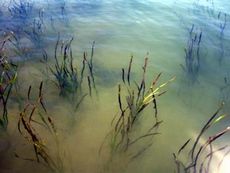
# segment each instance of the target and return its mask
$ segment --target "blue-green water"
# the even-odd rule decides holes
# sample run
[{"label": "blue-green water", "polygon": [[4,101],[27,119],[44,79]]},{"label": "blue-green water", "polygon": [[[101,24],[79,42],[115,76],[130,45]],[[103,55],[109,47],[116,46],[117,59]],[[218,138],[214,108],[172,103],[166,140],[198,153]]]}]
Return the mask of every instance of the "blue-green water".
[{"label": "blue-green water", "polygon": [[[53,62],[53,50],[59,33],[62,39],[74,38],[72,45],[73,53],[76,61],[81,62],[81,56],[84,51],[90,52],[92,42],[95,41],[94,71],[98,92],[98,97],[93,99],[87,98],[79,112],[75,113],[71,112],[69,103],[59,98],[56,86],[49,82],[47,83],[49,90],[46,91],[48,107],[55,117],[57,125],[60,129],[61,146],[66,149],[64,159],[68,168],[65,172],[93,173],[102,172],[104,158],[98,155],[98,150],[110,126],[110,122],[118,110],[117,95],[117,84],[121,82],[121,68],[127,67],[131,55],[135,56],[132,75],[136,78],[141,77],[141,68],[144,62],[144,58],[148,53],[147,81],[151,82],[153,77],[162,72],[161,82],[166,81],[176,75],[176,80],[167,87],[168,92],[158,100],[159,117],[164,121],[159,130],[161,134],[155,138],[152,147],[141,157],[125,166],[121,162],[115,163],[111,172],[119,173],[124,172],[131,173],[166,173],[173,172],[175,167],[172,155],[189,138],[194,138],[207,120],[217,109],[221,101],[225,101],[223,112],[229,115],[230,96],[230,0],[195,0],[191,1],[181,0],[92,0],[34,0],[30,18],[25,21],[13,19],[7,7],[14,5],[13,1],[6,1],[2,4],[0,20],[1,33],[11,31],[20,33],[26,25],[31,26],[32,21],[42,21],[41,36],[37,41],[23,33],[20,37],[20,41],[26,50],[22,56],[10,51],[10,57],[14,62],[19,63],[19,83],[22,92],[32,84],[36,85],[44,78],[44,67],[39,61],[42,55],[40,50],[46,50],[49,56],[49,62]],[[193,32],[202,33],[202,37],[200,45],[200,67],[193,82],[185,71],[185,51],[192,26],[194,26]],[[6,160],[12,165],[4,169],[5,172],[24,172],[24,168],[29,172],[36,170],[36,164],[29,165],[25,162],[13,159],[9,156]],[[214,134],[230,124],[228,115],[225,120],[211,129],[210,134]],[[77,124],[72,128],[71,133],[67,129],[69,118],[68,114],[76,114]],[[225,145],[230,141],[229,133],[214,147]],[[10,134],[18,133],[15,125],[11,123]],[[149,123],[149,119],[143,119],[140,127],[144,128]],[[230,171],[224,166],[219,173],[226,173]],[[12,113],[18,113],[17,109],[12,105]],[[12,122],[17,121],[17,116],[12,116]],[[226,27],[220,32],[225,23],[226,14]],[[216,160],[221,157],[221,153],[216,156]],[[214,168],[211,173],[216,173]],[[23,146],[19,149],[23,152]],[[42,16],[38,17],[39,11]],[[225,165],[230,161],[225,161]],[[16,144],[12,145],[16,148]]]}]

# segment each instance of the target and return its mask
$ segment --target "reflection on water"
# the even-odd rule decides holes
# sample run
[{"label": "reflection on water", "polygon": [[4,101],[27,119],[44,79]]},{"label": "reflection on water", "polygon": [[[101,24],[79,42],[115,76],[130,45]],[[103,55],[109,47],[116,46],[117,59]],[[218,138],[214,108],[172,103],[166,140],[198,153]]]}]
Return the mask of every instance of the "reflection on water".
[{"label": "reflection on water", "polygon": [[[117,101],[117,85],[122,82],[122,68],[126,69],[131,55],[134,56],[131,76],[134,83],[140,81],[144,57],[147,53],[149,59],[146,75],[146,86],[150,85],[151,81],[159,72],[163,73],[159,82],[160,84],[176,75],[176,80],[167,88],[168,92],[158,100],[158,113],[163,122],[159,129],[160,135],[154,137],[152,146],[142,155],[132,162],[126,165],[127,158],[123,157],[115,161],[110,172],[159,173],[173,172],[175,167],[172,155],[189,138],[195,138],[206,121],[216,110],[221,102],[226,101],[222,112],[229,114],[230,99],[229,95],[230,37],[229,20],[230,1],[224,0],[195,0],[191,1],[181,0],[113,0],[109,1],[103,0],[57,0],[11,1],[3,0],[0,10],[0,26],[1,40],[6,40],[6,52],[12,62],[18,64],[18,80],[9,100],[9,122],[7,135],[0,136],[7,142],[0,141],[0,152],[6,151],[0,159],[0,166],[3,172],[42,172],[47,170],[41,165],[15,157],[15,153],[22,154],[27,150],[29,159],[34,154],[31,146],[25,144],[23,138],[19,135],[17,127],[18,115],[22,111],[29,86],[39,87],[40,81],[44,81],[44,90],[45,104],[58,130],[58,136],[62,150],[61,154],[65,167],[65,173],[74,172],[91,173],[106,172],[105,166],[109,153],[99,156],[98,151],[105,136],[111,128],[110,123],[114,116],[119,110],[119,105]],[[93,62],[93,71],[97,88],[97,93],[93,91],[91,98],[88,94],[76,112],[73,108],[77,101],[70,101],[60,96],[58,87],[54,84],[55,78],[49,67],[55,68],[55,49],[58,33],[61,37],[60,45],[65,45],[67,41],[74,37],[71,47],[74,68],[75,64],[80,77],[82,67],[84,63],[84,52],[87,52],[86,67],[90,58],[92,42],[96,41]],[[229,125],[229,116],[215,125],[206,136],[214,134]],[[188,78],[189,68],[197,67],[197,59],[199,59],[199,69],[193,82]],[[89,92],[87,78],[91,71],[87,71],[81,88],[85,95]],[[229,134],[214,144],[217,148],[229,142]],[[230,157],[226,157],[223,162],[220,173],[230,172],[226,167]],[[41,134],[45,136],[47,145],[52,146],[52,138],[43,130]],[[145,129],[149,123],[149,119],[142,118],[139,129]],[[199,42],[199,35],[194,33],[202,33],[202,38],[198,47],[195,43]],[[60,64],[62,57],[58,57]],[[50,152],[55,156],[55,151]],[[23,6],[26,1],[27,6]],[[149,110],[145,114],[149,115]]]}]

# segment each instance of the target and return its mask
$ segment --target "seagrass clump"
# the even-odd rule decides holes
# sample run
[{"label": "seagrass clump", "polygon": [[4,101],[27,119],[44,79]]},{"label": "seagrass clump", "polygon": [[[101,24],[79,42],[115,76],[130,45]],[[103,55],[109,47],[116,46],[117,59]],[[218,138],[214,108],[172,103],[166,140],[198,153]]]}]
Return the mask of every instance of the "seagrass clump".
[{"label": "seagrass clump", "polygon": [[[180,173],[211,173],[213,168],[214,170],[215,168],[218,173],[225,156],[226,158],[230,152],[230,148],[227,144],[217,148],[214,147],[214,144],[217,140],[230,131],[230,126],[227,127],[213,135],[212,135],[207,138],[205,137],[205,133],[217,123],[227,116],[224,114],[220,114],[223,104],[208,120],[202,128],[201,130],[191,145],[192,139],[187,140],[180,148],[177,153],[173,153],[173,156],[176,167],[175,172]],[[218,159],[218,163],[215,163],[214,159],[216,155],[219,152],[224,152],[223,156],[219,161]],[[182,155],[186,155],[188,159],[187,161],[182,160],[180,156]],[[214,169],[212,163],[213,164],[217,165]],[[184,151],[188,151],[188,153],[186,152]],[[191,144],[190,146],[188,145]]]},{"label": "seagrass clump", "polygon": [[[38,95],[34,100],[31,95],[32,90],[32,86],[29,87],[27,94],[27,100],[25,101],[23,110],[20,113],[18,123],[18,130],[20,134],[24,137],[28,145],[31,145],[33,148],[34,157],[32,156],[26,156],[22,154],[15,153],[15,156],[19,158],[24,160],[33,161],[43,165],[48,168],[53,172],[58,173],[63,172],[63,162],[60,155],[59,147],[59,143],[57,134],[57,130],[51,116],[49,115],[47,110],[45,106],[43,92],[43,82],[41,82],[39,88]],[[49,135],[51,139],[53,138],[52,146],[47,145],[43,136],[41,132],[42,127]],[[49,150],[53,149],[57,150],[55,154],[51,154]],[[27,153],[30,153],[30,150],[28,149]]]},{"label": "seagrass clump", "polygon": [[[158,113],[157,98],[167,92],[163,88],[170,83],[174,78],[160,85],[157,84],[160,77],[161,73],[158,74],[156,78],[154,78],[149,87],[146,87],[146,74],[148,58],[146,56],[144,63],[142,77],[139,83],[131,80],[131,72],[133,60],[132,56],[127,70],[122,69],[122,83],[118,85],[118,97],[119,113],[115,115],[111,123],[111,130],[106,137],[100,149],[100,153],[107,142],[110,151],[111,157],[111,161],[115,155],[116,156],[120,154],[127,154],[130,160],[132,160],[143,154],[152,144],[153,140],[151,139],[155,136],[159,134],[158,129],[159,125],[164,121],[158,119]],[[153,117],[152,118],[152,123],[150,127],[140,134],[134,133],[139,130],[140,130],[139,123],[149,116]],[[146,114],[146,109],[152,104],[152,114]],[[143,144],[139,148],[133,147],[139,143]]]},{"label": "seagrass clump", "polygon": [[186,46],[184,50],[185,52],[185,58],[184,56],[185,62],[183,66],[182,64],[182,69],[183,69],[186,75],[186,76],[189,80],[192,83],[196,82],[200,71],[200,67],[201,63],[200,64],[201,58],[200,51],[201,47],[202,35],[202,31],[197,31],[193,28],[196,26],[192,25],[191,30],[190,28],[188,40]]},{"label": "seagrass clump", "polygon": [[[67,97],[71,99],[75,99],[79,101],[76,107],[80,104],[87,94],[92,95],[92,89],[96,90],[95,79],[94,77],[93,66],[94,46],[95,42],[93,42],[92,48],[91,50],[90,59],[87,58],[87,54],[85,51],[83,54],[82,63],[83,64],[78,66],[74,64],[74,59],[72,50],[71,45],[73,38],[66,42],[61,42],[59,37],[58,36],[58,40],[55,46],[55,51],[54,55],[55,63],[54,67],[50,67],[50,70],[52,74],[53,74],[55,78],[55,82],[58,87],[60,92],[59,91],[60,96]],[[84,93],[82,85],[85,80],[88,85],[88,89],[87,93]],[[88,74],[85,74],[85,70],[87,70],[88,68]]]},{"label": "seagrass clump", "polygon": [[9,40],[6,38],[4,38],[1,43],[0,52],[0,129],[6,130],[8,125],[8,103],[12,88],[16,81],[17,77],[17,66],[9,61],[7,56],[6,53],[4,45]]}]

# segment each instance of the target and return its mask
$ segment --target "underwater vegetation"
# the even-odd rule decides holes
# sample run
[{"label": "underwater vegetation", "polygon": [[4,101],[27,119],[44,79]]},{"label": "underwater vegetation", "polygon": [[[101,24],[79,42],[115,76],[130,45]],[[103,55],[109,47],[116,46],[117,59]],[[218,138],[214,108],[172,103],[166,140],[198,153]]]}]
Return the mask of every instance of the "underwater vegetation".
[{"label": "underwater vegetation", "polygon": [[42,48],[42,44],[44,41],[42,37],[43,35],[44,30],[42,21],[39,19],[34,19],[32,25],[33,26],[29,29],[24,31],[29,39],[30,40],[32,41],[36,48]]},{"label": "underwater vegetation", "polygon": [[225,63],[229,63],[227,59],[228,55],[227,45],[229,40],[228,37],[228,13],[222,9],[217,8],[214,1],[202,1],[196,1],[192,2],[192,5],[188,6],[186,9],[193,18],[186,21],[186,17],[177,12],[174,12],[178,18],[181,26],[186,32],[187,42],[185,47],[185,51],[184,62],[182,66],[183,70],[185,73],[186,77],[192,84],[198,81],[199,76],[203,77],[207,74],[201,74],[201,70],[203,73],[207,69],[212,68],[213,62],[209,60],[213,58],[219,63],[218,69],[221,64],[223,69],[224,63],[223,65],[223,60],[225,60]]},{"label": "underwater vegetation", "polygon": [[224,14],[220,12],[218,14],[219,28],[220,35],[219,33],[219,39],[220,43],[219,44],[220,54],[218,59],[219,63],[220,64],[221,64],[225,55],[224,44],[224,32],[226,28],[227,22],[227,15],[225,12]]},{"label": "underwater vegetation", "polygon": [[[56,32],[59,32],[55,23],[57,20],[51,17],[55,15],[61,16],[55,13],[60,13],[63,19],[61,19],[63,24],[63,20],[66,24],[68,22],[67,18],[67,14],[65,8],[65,2],[60,8],[61,10],[56,11],[52,13],[49,9],[49,4],[48,0],[46,3],[47,6],[44,6],[44,8],[39,7],[35,2],[28,0],[13,0],[0,7],[1,15],[0,20],[0,24],[1,28],[0,31],[6,33],[11,33],[14,35],[14,39],[11,40],[14,45],[12,50],[15,54],[23,59],[30,59],[33,57],[38,57],[42,55],[41,53],[47,44],[47,34],[56,34]],[[52,26],[52,33],[49,29],[49,26]],[[47,20],[50,16],[53,20]],[[59,23],[59,28],[61,25]]]},{"label": "underwater vegetation", "polygon": [[[5,10],[0,7],[0,153],[0,172],[20,172],[87,173],[123,173],[136,172],[166,173],[170,172],[185,173],[220,173],[219,169],[225,158],[230,156],[229,139],[225,135],[230,131],[229,122],[219,123],[227,118],[230,93],[230,81],[229,76],[224,77],[224,85],[219,88],[219,80],[213,81],[217,78],[222,79],[220,73],[226,74],[225,63],[218,67],[217,58],[221,61],[225,55],[225,42],[227,49],[228,30],[227,13],[217,13],[212,7],[213,1],[208,1],[211,7],[199,6],[201,0],[197,0],[197,16],[185,17],[184,26],[190,26],[194,23],[191,28],[186,28],[186,44],[184,54],[179,56],[181,51],[180,44],[184,38],[181,34],[182,30],[172,22],[174,18],[170,14],[169,7],[162,2],[160,6],[152,7],[153,1],[132,0],[125,2],[110,2],[82,0],[69,1],[65,0],[44,0],[44,9],[38,7],[36,3],[29,0],[12,0]],[[175,90],[165,95],[168,100],[161,102],[161,96],[167,92],[167,87],[175,78],[162,82],[162,73],[148,74],[155,69],[160,72],[163,68],[167,76],[175,72],[171,70],[180,63],[189,82],[193,84],[199,80],[199,86],[192,85],[193,92],[186,90],[194,103],[187,105],[188,94],[178,96]],[[193,121],[198,124],[198,116],[209,109],[216,102],[218,91],[221,95],[221,102],[226,102],[208,120],[194,138],[188,139],[173,156],[176,168],[175,171],[170,154],[178,138],[194,131],[185,123],[184,119]],[[132,56],[126,66],[117,70],[117,64],[124,64],[123,51],[131,49],[135,54],[141,54],[145,46],[156,55],[158,63],[150,63],[151,59],[146,55],[143,64]],[[200,19],[195,18],[204,12],[208,12],[210,20],[215,15],[218,24],[214,31],[212,27],[208,30],[201,24],[214,26],[211,20],[204,24],[203,20],[205,13]],[[88,41],[88,35],[93,36],[97,44],[93,40],[91,49],[79,55],[77,51]],[[30,61],[14,62],[16,56],[30,58]],[[203,48],[211,49],[210,57],[203,57]],[[217,53],[216,49],[221,51],[212,63],[212,49]],[[202,98],[207,100],[207,105],[211,102],[210,107],[205,107]],[[100,55],[100,60],[95,59],[95,46],[97,46],[96,56]],[[206,69],[211,75],[201,76]],[[216,159],[216,154],[221,153],[222,159]],[[74,44],[76,34],[80,44]],[[3,168],[5,161],[7,166],[12,167],[7,170]],[[175,40],[175,43],[165,43],[166,40]],[[69,25],[68,30],[60,24]],[[140,62],[140,71],[135,71]],[[185,7],[179,6],[177,13]],[[214,39],[217,43],[206,43]],[[168,32],[168,26],[172,27],[172,31]],[[180,80],[175,86],[181,85]],[[163,30],[157,31],[158,26]],[[60,33],[56,41],[57,32]],[[196,101],[196,94],[200,97]],[[217,127],[222,130],[216,132]],[[3,146],[7,140],[7,147]],[[160,35],[154,38],[153,34]],[[220,113],[226,111],[226,115]]]},{"label": "underwater vegetation", "polygon": [[[88,92],[91,97],[92,95],[92,88],[96,90],[93,68],[93,64],[94,48],[95,42],[93,42],[90,57],[90,59],[87,59],[87,52],[83,53],[82,65],[81,69],[74,65],[73,58],[74,60],[71,45],[73,38],[70,40],[66,42],[60,42],[60,38],[58,35],[58,41],[56,42],[54,55],[55,63],[54,68],[50,67],[50,72],[54,75],[56,83],[60,91],[60,95],[64,97],[69,97],[73,99],[77,97],[79,102],[76,107],[80,106],[79,105],[87,94],[83,94],[82,88],[81,86],[84,79],[85,78],[84,73],[87,67],[88,71],[87,79],[88,85]],[[60,59],[59,61],[60,57],[61,55],[61,61]]]},{"label": "underwater vegetation", "polygon": [[[224,159],[229,153],[229,151],[225,151],[230,146],[226,145],[216,149],[213,145],[215,141],[216,141],[220,138],[225,134],[230,131],[230,126],[227,127],[213,135],[202,141],[202,139],[205,135],[205,133],[217,123],[227,116],[224,114],[220,114],[221,108],[222,110],[223,105],[221,105],[221,106],[208,120],[202,128],[201,130],[195,139],[194,143],[191,144],[192,139],[187,140],[181,147],[178,151],[177,153],[173,153],[174,160],[176,165],[176,172],[179,173],[209,173],[215,168],[212,168],[211,169],[215,154],[221,151],[224,151],[226,152],[223,157],[219,162],[217,165],[217,170],[215,171],[219,172],[219,169]],[[183,151],[187,152],[186,148],[187,150],[188,148],[188,161],[183,161],[180,157],[183,153]],[[191,147],[189,147],[189,142],[191,145]]]},{"label": "underwater vegetation", "polygon": [[204,15],[208,14],[209,17],[214,17],[215,15],[215,5],[213,0],[208,0],[206,1],[206,5],[202,4],[203,3],[198,0],[199,1],[195,1],[193,4],[194,8],[195,6],[194,10],[193,10],[196,15]]},{"label": "underwater vegetation", "polygon": [[18,20],[22,20],[24,23],[28,23],[27,22],[31,16],[31,15],[33,11],[33,7],[32,3],[31,3],[28,1],[23,1],[21,0],[17,2],[15,0],[13,4],[10,8],[9,6],[9,12],[10,12],[13,19]]},{"label": "underwater vegetation", "polygon": [[13,50],[16,54],[18,56],[26,58],[32,58],[29,56],[38,51],[35,49],[41,49],[44,45],[44,41],[43,37],[45,28],[43,16],[44,18],[44,16],[40,10],[36,8],[33,2],[29,1],[20,0],[18,1],[12,1],[12,2],[8,4],[8,14],[7,11],[3,13],[4,19],[5,17],[7,21],[0,23],[0,25],[8,25],[5,27],[3,27],[3,31],[7,33],[11,32],[14,36],[14,38],[12,41],[14,45],[14,49]]},{"label": "underwater vegetation", "polygon": [[33,3],[29,1],[25,1],[19,0],[21,1],[15,1],[11,4],[9,5],[8,9],[10,13],[11,21],[12,19],[12,24],[10,28],[9,29],[15,33],[19,38],[25,33],[27,33],[27,35],[30,29],[34,30],[29,34],[35,34],[33,33],[35,29],[34,27],[35,27],[34,21],[35,21],[35,8]]},{"label": "underwater vegetation", "polygon": [[70,24],[69,23],[68,17],[67,14],[66,6],[66,2],[67,1],[63,0],[63,2],[62,2],[60,7],[61,11],[61,21],[65,22],[66,25]]},{"label": "underwater vegetation", "polygon": [[225,28],[226,28],[227,20],[227,15],[225,12],[224,14],[220,12],[219,11],[218,18],[220,20],[222,20],[221,19],[222,15],[224,19],[222,23],[222,21],[219,22],[221,23],[219,23],[220,35],[223,36]]},{"label": "underwater vegetation", "polygon": [[189,32],[189,37],[188,39],[186,48],[184,49],[185,53],[185,63],[182,67],[187,76],[189,80],[193,83],[198,80],[197,79],[199,74],[200,68],[200,50],[202,38],[202,31],[196,31],[194,24],[193,24]]},{"label": "underwater vegetation", "polygon": [[4,45],[8,40],[8,38],[3,38],[3,40],[1,40],[0,55],[0,101],[1,107],[0,114],[0,129],[7,130],[8,120],[8,102],[12,89],[12,88],[16,81],[17,77],[17,66],[14,64],[9,62],[7,57]]},{"label": "underwater vegetation", "polygon": [[[34,158],[27,157],[23,154],[19,154],[15,153],[16,157],[24,160],[33,161],[42,164],[47,167],[53,172],[63,172],[63,164],[59,154],[59,144],[57,136],[57,131],[53,121],[47,110],[45,106],[43,94],[43,82],[41,82],[39,87],[39,91],[38,95],[36,99],[31,99],[32,86],[29,87],[27,94],[27,99],[24,104],[24,108],[20,113],[18,123],[18,130],[20,134],[24,137],[28,144],[33,146],[34,152]],[[52,149],[56,147],[57,151],[55,158],[50,152],[50,147],[46,145],[45,140],[42,136],[39,130],[38,126],[44,128],[48,134],[52,137],[54,141],[52,143]]]},{"label": "underwater vegetation", "polygon": [[229,107],[230,99],[230,77],[228,73],[224,78],[223,82],[224,80],[224,82],[222,86],[220,88],[220,102],[224,102],[225,103],[224,107],[226,110],[227,111]]},{"label": "underwater vegetation", "polygon": [[42,9],[41,13],[43,15],[42,19],[43,17],[44,19],[44,13],[48,19],[47,24],[49,24],[54,31],[60,32],[60,30],[58,28],[59,26],[64,24],[64,26],[69,27],[70,19],[68,15],[67,3],[66,0],[60,0],[55,2],[58,2],[54,4],[53,5],[52,1],[46,1],[47,8],[45,12]]},{"label": "underwater vegetation", "polygon": [[[131,161],[144,153],[148,148],[152,146],[152,138],[156,135],[160,134],[158,131],[159,126],[163,121],[159,119],[158,115],[157,98],[167,92],[161,89],[165,88],[169,83],[175,79],[173,78],[166,82],[160,85],[157,85],[159,79],[162,74],[160,72],[153,80],[149,87],[147,89],[146,78],[146,74],[148,58],[146,56],[142,70],[142,77],[139,83],[131,80],[131,72],[133,60],[133,55],[130,60],[129,65],[127,69],[122,68],[122,84],[118,84],[118,98],[119,112],[114,117],[111,122],[111,131],[106,135],[105,139],[100,148],[99,153],[108,146],[109,150],[110,156],[108,164],[111,164],[114,158],[120,157],[124,154]],[[138,126],[144,116],[152,116],[152,122],[150,127],[140,134],[136,133],[138,130]],[[147,107],[152,104],[152,115],[144,114]],[[143,142],[143,145],[138,149],[133,149],[134,145]]]}]

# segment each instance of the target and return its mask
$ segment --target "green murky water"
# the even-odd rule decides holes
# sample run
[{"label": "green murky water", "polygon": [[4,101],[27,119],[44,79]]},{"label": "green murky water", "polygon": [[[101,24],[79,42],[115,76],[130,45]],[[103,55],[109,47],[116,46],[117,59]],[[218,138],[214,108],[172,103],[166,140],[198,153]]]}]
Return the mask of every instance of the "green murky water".
[{"label": "green murky water", "polygon": [[[217,109],[222,101],[226,101],[222,112],[228,115],[230,103],[229,93],[230,89],[229,81],[230,65],[230,41],[229,18],[230,3],[226,0],[196,0],[192,1],[180,0],[113,0],[109,1],[101,0],[45,0],[41,1],[33,0],[29,17],[15,18],[9,9],[13,7],[14,2],[5,1],[1,4],[0,31],[3,36],[11,31],[18,37],[20,49],[24,53],[18,53],[13,44],[7,44],[7,52],[11,60],[18,65],[17,92],[13,89],[8,106],[9,122],[7,130],[7,135],[3,133],[1,141],[2,145],[0,162],[1,172],[50,172],[50,170],[42,165],[35,162],[25,160],[22,158],[35,158],[33,148],[18,132],[17,124],[22,107],[26,104],[27,90],[32,85],[32,97],[36,97],[40,82],[43,81],[43,93],[48,114],[52,117],[57,129],[59,144],[60,156],[64,166],[64,173],[99,173],[103,172],[124,173],[168,173],[174,171],[175,165],[172,154],[177,151],[186,140],[190,138],[194,140],[207,120]],[[132,54],[134,58],[132,67],[131,78],[132,83],[141,81],[144,58],[148,56],[148,62],[146,74],[146,89],[151,83],[153,78],[161,71],[160,84],[176,75],[176,79],[166,87],[167,93],[157,99],[159,119],[163,121],[158,130],[160,134],[151,138],[152,146],[141,155],[131,162],[127,161],[127,155],[120,155],[112,162],[108,162],[109,152],[108,146],[104,149],[102,154],[97,153],[106,135],[110,131],[112,118],[119,112],[119,106],[117,98],[117,87],[122,81],[122,68],[127,69]],[[79,100],[71,100],[59,96],[59,89],[55,84],[55,79],[50,70],[55,65],[54,50],[59,32],[61,40],[70,40],[73,36],[72,49],[74,66],[81,70],[83,53],[86,51],[89,59],[93,40],[95,44],[93,63],[93,71],[97,92],[93,88],[90,98],[86,73],[81,90],[82,94],[88,94],[75,112],[74,108]],[[189,32],[202,35],[199,53],[199,70],[193,81],[182,67],[186,68],[185,61],[185,49],[189,43]],[[57,155],[57,145],[46,129],[36,125],[53,157]],[[153,114],[151,105],[139,121],[135,130],[137,134],[150,126]],[[207,132],[206,137],[216,133],[229,125],[229,115]],[[225,151],[220,151],[215,156],[210,173],[218,172],[215,167]],[[212,146],[216,148],[228,144],[230,139],[228,134]],[[229,155],[218,173],[227,173],[230,169],[225,167],[229,162]],[[41,62],[45,51],[48,56],[47,64]],[[132,151],[144,146],[144,142],[133,147]],[[22,101],[17,100],[22,96]],[[201,141],[206,139],[204,135]],[[21,157],[15,157],[15,153]]]}]

